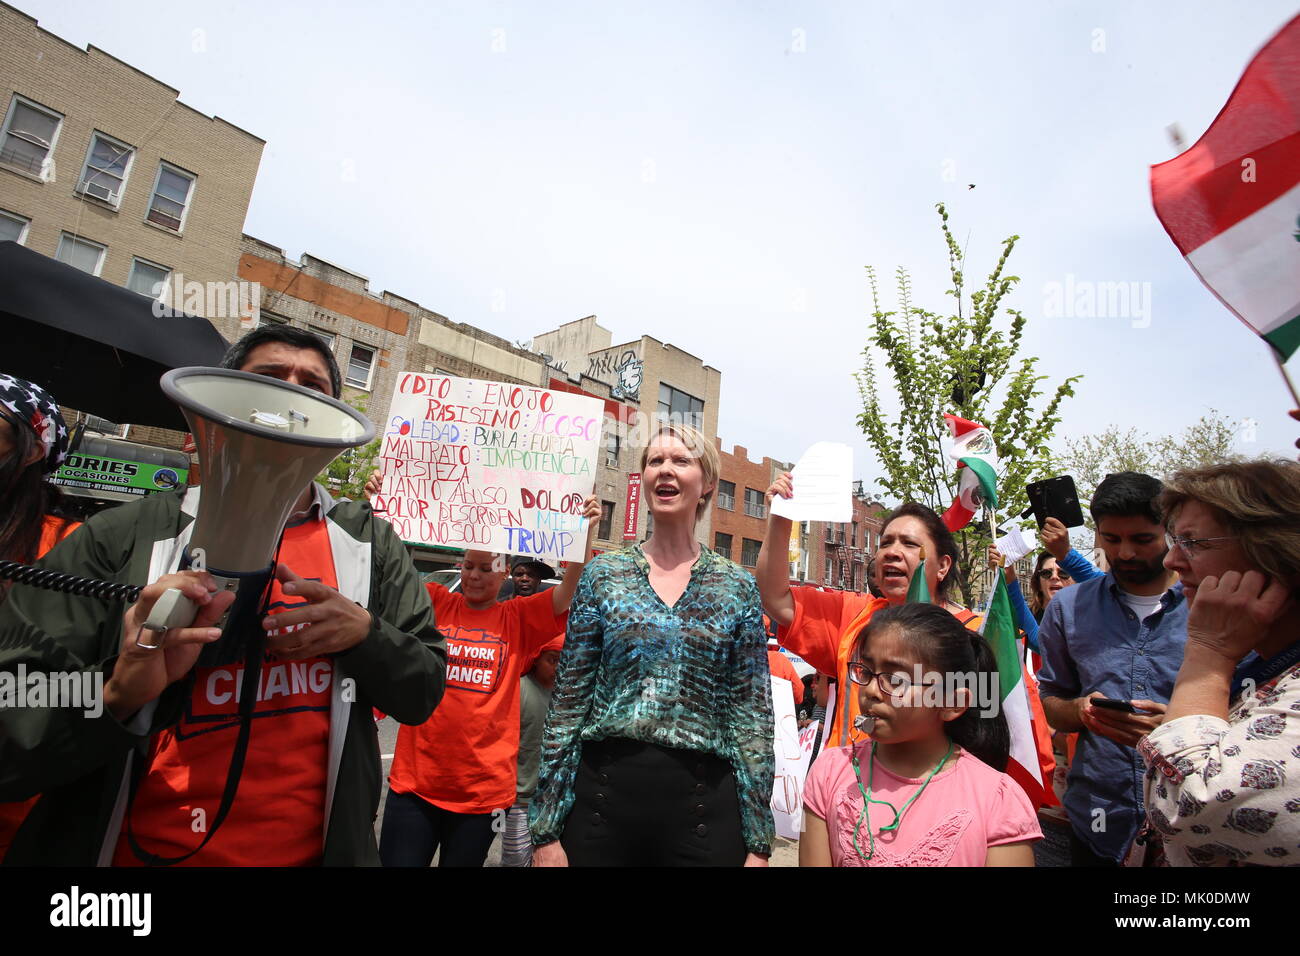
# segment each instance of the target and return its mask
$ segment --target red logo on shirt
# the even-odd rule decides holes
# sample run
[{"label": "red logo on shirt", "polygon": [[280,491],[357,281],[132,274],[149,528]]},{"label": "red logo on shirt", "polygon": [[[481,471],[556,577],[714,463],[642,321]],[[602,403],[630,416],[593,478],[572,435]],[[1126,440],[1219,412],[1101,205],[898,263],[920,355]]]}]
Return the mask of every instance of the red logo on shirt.
[{"label": "red logo on shirt", "polygon": [[455,635],[447,639],[448,664],[446,682],[447,687],[479,693],[490,694],[495,691],[505,667],[509,646],[499,638],[488,634],[483,630],[457,627]]}]

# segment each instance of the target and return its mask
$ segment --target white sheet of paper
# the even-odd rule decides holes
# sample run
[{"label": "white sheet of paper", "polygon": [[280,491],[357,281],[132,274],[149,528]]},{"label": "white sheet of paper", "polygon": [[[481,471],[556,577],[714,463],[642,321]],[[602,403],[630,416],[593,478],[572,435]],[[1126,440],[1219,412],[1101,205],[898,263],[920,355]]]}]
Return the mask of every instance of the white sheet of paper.
[{"label": "white sheet of paper", "polygon": [[850,446],[838,443],[819,442],[812,445],[797,462],[791,474],[794,487],[794,497],[787,499],[778,496],[772,503],[772,513],[789,519],[843,523],[852,521],[852,498],[853,451]]},{"label": "white sheet of paper", "polygon": [[1012,528],[1008,533],[996,541],[997,550],[1006,558],[1007,563],[1016,561],[1037,548],[1038,544],[1036,535],[1031,531],[1027,535],[1018,528]]}]

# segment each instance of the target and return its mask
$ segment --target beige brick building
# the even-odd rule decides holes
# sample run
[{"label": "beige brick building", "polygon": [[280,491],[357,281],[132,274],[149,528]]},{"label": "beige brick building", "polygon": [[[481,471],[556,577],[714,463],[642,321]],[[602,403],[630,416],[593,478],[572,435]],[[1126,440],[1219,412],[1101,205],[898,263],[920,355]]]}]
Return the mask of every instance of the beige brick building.
[{"label": "beige brick building", "polygon": [[260,314],[245,320],[237,335],[259,323],[284,322],[320,334],[334,354],[344,378],[343,400],[364,404],[367,415],[383,428],[398,373],[407,370],[541,386],[547,382],[544,359],[486,331],[452,320],[392,292],[371,293],[367,277],[306,252],[296,261],[286,256],[284,250],[250,236],[244,236],[237,274],[241,280],[258,284],[261,290]]},{"label": "beige brick building", "polygon": [[[9,239],[149,296],[166,285],[170,304],[208,317],[227,339],[239,328],[240,315],[230,313],[230,296],[184,295],[189,282],[206,289],[229,286],[237,273],[243,227],[265,141],[220,118],[207,115],[179,101],[177,90],[92,46],[81,50],[38,26],[36,19],[0,2],[0,239]],[[129,435],[134,440],[179,446],[179,434],[140,428]]]}]

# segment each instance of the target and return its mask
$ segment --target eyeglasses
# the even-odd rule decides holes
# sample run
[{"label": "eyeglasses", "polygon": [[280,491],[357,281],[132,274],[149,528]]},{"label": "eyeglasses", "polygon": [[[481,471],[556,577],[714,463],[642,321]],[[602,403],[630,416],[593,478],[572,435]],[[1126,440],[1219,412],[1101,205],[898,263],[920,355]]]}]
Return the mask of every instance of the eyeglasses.
[{"label": "eyeglasses", "polygon": [[914,685],[911,679],[905,674],[900,672],[884,673],[872,672],[862,661],[850,661],[847,665],[848,678],[854,683],[865,686],[874,678],[880,691],[885,697],[895,700],[902,700]]},{"label": "eyeglasses", "polygon": [[1064,581],[1072,580],[1071,575],[1063,570],[1058,568],[1044,568],[1036,571],[1036,577],[1041,579],[1046,578],[1057,578]]},{"label": "eyeglasses", "polygon": [[1209,542],[1228,540],[1234,540],[1239,536],[1219,536],[1195,539],[1182,536],[1167,531],[1164,538],[1170,551],[1176,547],[1183,551],[1186,556],[1191,557],[1210,549]]}]

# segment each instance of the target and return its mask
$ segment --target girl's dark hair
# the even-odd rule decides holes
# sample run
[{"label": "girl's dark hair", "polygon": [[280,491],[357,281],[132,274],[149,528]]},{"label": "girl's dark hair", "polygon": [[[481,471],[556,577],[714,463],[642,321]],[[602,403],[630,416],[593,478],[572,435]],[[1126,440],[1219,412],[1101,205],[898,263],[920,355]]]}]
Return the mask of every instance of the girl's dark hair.
[{"label": "girl's dark hair", "polygon": [[959,553],[953,536],[938,514],[928,507],[917,502],[906,502],[891,512],[882,526],[880,534],[882,539],[888,527],[894,520],[904,517],[915,517],[924,525],[938,552],[937,555],[926,554],[927,559],[936,558],[940,555],[946,555],[952,560],[948,573],[939,580],[937,597],[947,601],[959,573]]},{"label": "girl's dark hair", "polygon": [[[961,675],[963,679],[969,677],[974,698],[964,713],[946,724],[946,733],[952,741],[998,771],[1005,771],[1010,754],[1010,733],[1000,702],[997,664],[992,648],[982,635],[965,627],[947,610],[932,604],[908,603],[878,610],[859,632],[854,653],[858,660],[864,657],[871,634],[890,628],[898,628],[926,671],[944,675]],[[982,716],[981,711],[995,709],[994,716]],[[994,696],[992,700],[979,699],[987,692]]]},{"label": "girl's dark hair", "polygon": [[0,559],[29,564],[36,559],[45,516],[50,513],[58,514],[63,499],[59,489],[45,480],[43,456],[30,464],[22,464],[42,448],[32,428],[6,414],[5,418],[13,434],[13,449],[8,457],[0,461]]}]

